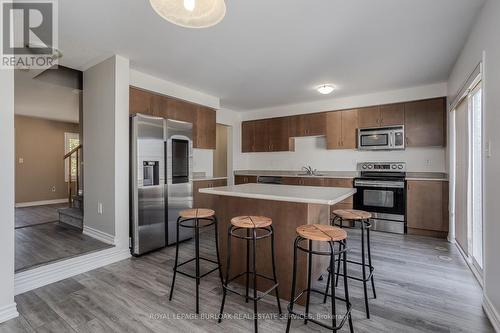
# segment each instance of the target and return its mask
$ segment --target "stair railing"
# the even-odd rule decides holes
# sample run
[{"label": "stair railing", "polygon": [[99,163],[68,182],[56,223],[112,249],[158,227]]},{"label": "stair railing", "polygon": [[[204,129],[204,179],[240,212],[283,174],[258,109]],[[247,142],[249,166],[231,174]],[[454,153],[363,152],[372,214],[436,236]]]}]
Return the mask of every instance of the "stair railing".
[{"label": "stair railing", "polygon": [[73,185],[72,164],[73,158],[76,158],[76,164],[75,187],[75,191],[77,195],[79,193],[80,185],[80,153],[82,148],[81,144],[76,147],[64,155],[64,159],[68,164],[68,196],[70,207],[74,206],[73,205],[73,195],[72,190],[73,192]]}]

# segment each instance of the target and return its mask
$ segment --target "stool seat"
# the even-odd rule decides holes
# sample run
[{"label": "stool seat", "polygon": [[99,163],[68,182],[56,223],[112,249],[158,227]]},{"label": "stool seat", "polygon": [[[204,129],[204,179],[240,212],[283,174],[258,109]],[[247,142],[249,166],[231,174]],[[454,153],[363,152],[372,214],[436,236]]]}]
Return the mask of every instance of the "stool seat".
[{"label": "stool seat", "polygon": [[271,225],[272,223],[272,219],[264,216],[238,216],[231,219],[231,224],[236,227],[243,228],[251,229],[258,228],[263,228]]},{"label": "stool seat", "polygon": [[182,210],[179,214],[180,217],[184,219],[207,218],[209,218],[214,216],[215,215],[215,211],[210,209],[198,208],[193,208],[195,209],[190,209]]},{"label": "stool seat", "polygon": [[310,224],[297,227],[296,231],[298,235],[306,239],[316,241],[341,241],[346,239],[347,235],[346,231],[340,228],[328,225],[314,224]]},{"label": "stool seat", "polygon": [[372,214],[368,212],[359,210],[351,209],[338,209],[340,210],[335,210],[334,209],[333,214],[345,220],[355,220],[353,221],[360,220],[364,220],[372,218]]}]

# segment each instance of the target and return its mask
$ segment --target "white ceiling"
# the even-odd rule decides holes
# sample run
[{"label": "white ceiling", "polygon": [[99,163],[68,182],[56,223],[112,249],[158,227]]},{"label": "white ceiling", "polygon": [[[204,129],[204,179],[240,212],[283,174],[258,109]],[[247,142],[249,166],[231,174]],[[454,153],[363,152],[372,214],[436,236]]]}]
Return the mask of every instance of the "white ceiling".
[{"label": "white ceiling", "polygon": [[59,20],[60,48],[64,54],[62,63],[69,67],[83,70],[97,61],[115,53],[128,57],[133,68],[221,98],[222,107],[244,110],[323,99],[314,89],[317,85],[327,82],[338,86],[335,97],[348,96],[446,81],[484,0],[242,0],[227,0],[227,17],[218,25],[209,29],[191,30],[172,25],[155,14],[147,0],[75,0],[59,2]]}]

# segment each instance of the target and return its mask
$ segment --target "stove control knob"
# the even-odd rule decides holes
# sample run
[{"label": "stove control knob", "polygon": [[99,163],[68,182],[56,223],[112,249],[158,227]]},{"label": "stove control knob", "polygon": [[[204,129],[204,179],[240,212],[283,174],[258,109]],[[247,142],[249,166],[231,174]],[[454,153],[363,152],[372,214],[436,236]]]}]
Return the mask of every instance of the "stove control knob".
[{"label": "stove control knob", "polygon": [[362,167],[363,169],[367,169],[367,164],[363,164]]},{"label": "stove control knob", "polygon": [[372,169],[373,167],[373,165],[369,164],[368,167],[368,169]]},{"label": "stove control knob", "polygon": [[396,169],[397,167],[394,163],[391,167],[392,169]]},{"label": "stove control knob", "polygon": [[403,169],[403,165],[401,164],[399,164],[398,167],[398,169]]}]

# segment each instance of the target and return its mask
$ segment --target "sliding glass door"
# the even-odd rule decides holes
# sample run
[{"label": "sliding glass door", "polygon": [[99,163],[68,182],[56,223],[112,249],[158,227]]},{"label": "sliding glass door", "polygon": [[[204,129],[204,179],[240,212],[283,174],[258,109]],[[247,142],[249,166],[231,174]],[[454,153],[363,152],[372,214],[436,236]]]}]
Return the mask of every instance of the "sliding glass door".
[{"label": "sliding glass door", "polygon": [[481,81],[472,90],[468,96],[470,127],[469,125],[470,133],[469,139],[470,143],[470,199],[470,218],[469,222],[470,238],[471,259],[476,269],[481,273],[483,268],[483,175],[483,149],[482,120],[482,94]]}]

